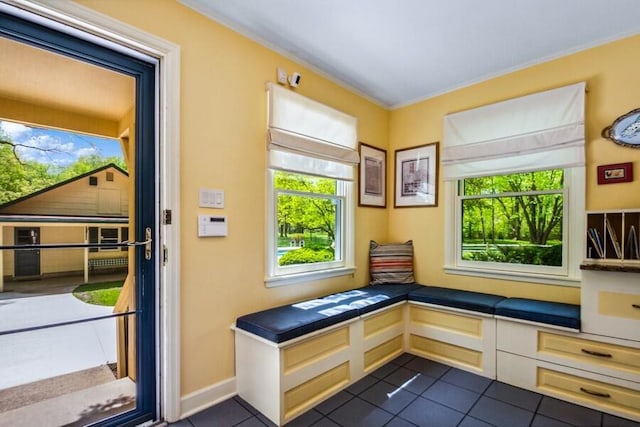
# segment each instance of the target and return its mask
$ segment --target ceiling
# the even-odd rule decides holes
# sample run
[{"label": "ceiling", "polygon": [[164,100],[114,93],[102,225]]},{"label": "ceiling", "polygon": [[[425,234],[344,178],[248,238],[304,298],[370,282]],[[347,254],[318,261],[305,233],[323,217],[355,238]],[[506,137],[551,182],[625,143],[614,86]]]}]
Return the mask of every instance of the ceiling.
[{"label": "ceiling", "polygon": [[506,73],[640,32],[640,0],[320,0],[178,0],[184,4],[270,48],[346,86],[388,108],[396,108]]},{"label": "ceiling", "polygon": [[135,95],[135,79],[129,76],[21,43],[0,36],[0,97],[29,104],[58,109],[92,117],[117,121],[121,120],[133,106]]}]

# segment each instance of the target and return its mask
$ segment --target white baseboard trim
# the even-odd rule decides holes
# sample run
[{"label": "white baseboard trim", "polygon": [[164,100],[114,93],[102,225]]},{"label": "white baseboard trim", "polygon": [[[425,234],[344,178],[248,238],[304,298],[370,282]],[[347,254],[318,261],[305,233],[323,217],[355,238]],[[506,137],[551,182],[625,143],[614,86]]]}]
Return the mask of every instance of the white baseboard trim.
[{"label": "white baseboard trim", "polygon": [[235,396],[237,392],[236,377],[231,378],[210,386],[191,393],[181,398],[181,414],[180,419],[183,419],[223,401]]}]

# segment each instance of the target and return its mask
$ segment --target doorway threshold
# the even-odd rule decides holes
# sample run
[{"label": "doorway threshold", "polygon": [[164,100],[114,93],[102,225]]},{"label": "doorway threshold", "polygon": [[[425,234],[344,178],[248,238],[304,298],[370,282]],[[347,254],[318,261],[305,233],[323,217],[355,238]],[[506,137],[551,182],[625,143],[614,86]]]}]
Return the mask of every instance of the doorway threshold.
[{"label": "doorway threshold", "polygon": [[129,378],[120,379],[56,397],[4,412],[0,414],[0,425],[36,425],[42,427],[54,426],[77,427],[87,425],[135,408],[136,384]]}]

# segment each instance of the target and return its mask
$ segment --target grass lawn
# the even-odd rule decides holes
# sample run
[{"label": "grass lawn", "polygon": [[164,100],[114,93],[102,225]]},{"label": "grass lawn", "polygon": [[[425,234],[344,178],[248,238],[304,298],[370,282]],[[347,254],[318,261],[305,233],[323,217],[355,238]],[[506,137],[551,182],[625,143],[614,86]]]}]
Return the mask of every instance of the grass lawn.
[{"label": "grass lawn", "polygon": [[114,306],[117,300],[124,282],[122,281],[113,281],[111,282],[84,284],[77,287],[73,290],[73,295],[80,300],[86,303],[97,305],[110,306]]}]

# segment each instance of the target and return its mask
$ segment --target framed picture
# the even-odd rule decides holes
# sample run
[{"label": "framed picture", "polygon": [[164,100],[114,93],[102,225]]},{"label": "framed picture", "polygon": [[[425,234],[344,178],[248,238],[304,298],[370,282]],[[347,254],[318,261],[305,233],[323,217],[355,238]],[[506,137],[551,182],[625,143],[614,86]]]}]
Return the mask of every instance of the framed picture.
[{"label": "framed picture", "polygon": [[359,206],[365,206],[386,208],[386,150],[380,149],[363,143],[359,143],[360,159],[359,168]]},{"label": "framed picture", "polygon": [[394,207],[433,207],[437,206],[438,169],[438,152],[439,144],[437,142],[424,145],[395,151],[395,200]]},{"label": "framed picture", "polygon": [[633,179],[633,173],[632,162],[624,163],[597,166],[598,185],[606,184],[626,182],[631,182]]}]

